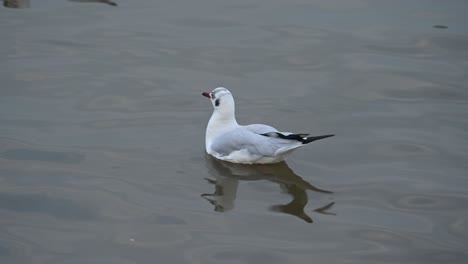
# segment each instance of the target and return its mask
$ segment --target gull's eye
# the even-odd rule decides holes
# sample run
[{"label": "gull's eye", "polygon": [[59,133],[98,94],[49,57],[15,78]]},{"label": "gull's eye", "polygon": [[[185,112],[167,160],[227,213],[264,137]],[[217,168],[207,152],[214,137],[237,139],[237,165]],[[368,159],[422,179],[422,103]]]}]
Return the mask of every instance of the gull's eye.
[{"label": "gull's eye", "polygon": [[210,93],[210,96],[213,100],[215,97],[215,93],[211,92],[213,93]]}]

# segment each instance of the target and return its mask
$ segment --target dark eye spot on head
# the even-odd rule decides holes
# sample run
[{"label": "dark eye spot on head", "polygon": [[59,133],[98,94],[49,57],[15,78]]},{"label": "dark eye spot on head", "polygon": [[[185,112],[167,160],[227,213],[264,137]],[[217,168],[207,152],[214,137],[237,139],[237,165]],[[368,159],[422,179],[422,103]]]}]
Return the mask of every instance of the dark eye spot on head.
[{"label": "dark eye spot on head", "polygon": [[220,102],[220,99],[216,99],[215,102],[215,106],[219,106]]}]

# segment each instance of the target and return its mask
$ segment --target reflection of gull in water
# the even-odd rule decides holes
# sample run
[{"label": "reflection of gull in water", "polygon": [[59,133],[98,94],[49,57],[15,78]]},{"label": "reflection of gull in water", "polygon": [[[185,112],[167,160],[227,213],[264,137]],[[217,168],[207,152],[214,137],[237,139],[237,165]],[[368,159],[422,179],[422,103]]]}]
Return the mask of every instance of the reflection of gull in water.
[{"label": "reflection of gull in water", "polygon": [[91,3],[94,2],[99,3],[103,3],[114,6],[118,6],[116,5],[118,4],[110,0],[70,0],[68,1],[77,2]]},{"label": "reflection of gull in water", "polygon": [[[312,185],[293,172],[285,162],[265,165],[250,165],[231,163],[215,159],[211,155],[206,155],[206,160],[211,174],[215,179],[207,179],[208,182],[215,185],[215,192],[211,194],[202,194],[202,196],[214,206],[214,210],[221,212],[228,211],[234,208],[234,201],[236,197],[239,180],[244,181],[267,180],[279,184],[282,190],[292,196],[292,201],[284,205],[274,205],[269,208],[273,211],[294,215],[309,223],[314,221],[303,211],[308,202],[307,190],[322,193],[333,193],[330,191],[320,189]],[[332,214],[326,212],[335,204],[332,202],[314,210],[316,212],[326,214]]]}]

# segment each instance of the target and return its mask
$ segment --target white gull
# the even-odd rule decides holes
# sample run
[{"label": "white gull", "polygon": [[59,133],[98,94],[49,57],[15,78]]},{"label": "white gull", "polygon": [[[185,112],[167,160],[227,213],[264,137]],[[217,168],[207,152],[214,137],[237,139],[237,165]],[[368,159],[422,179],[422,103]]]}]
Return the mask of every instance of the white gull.
[{"label": "white gull", "polygon": [[275,163],[283,161],[286,156],[296,149],[309,143],[317,140],[333,136],[335,135],[310,136],[307,134],[300,134],[288,132],[280,132],[276,129],[268,125],[260,124],[253,124],[244,126],[237,123],[235,116],[235,104],[234,99],[230,91],[223,87],[218,87],[211,91],[202,93],[202,95],[211,99],[214,110],[208,123],[205,136],[205,145],[207,153],[218,159],[235,163],[254,164],[258,164]]}]

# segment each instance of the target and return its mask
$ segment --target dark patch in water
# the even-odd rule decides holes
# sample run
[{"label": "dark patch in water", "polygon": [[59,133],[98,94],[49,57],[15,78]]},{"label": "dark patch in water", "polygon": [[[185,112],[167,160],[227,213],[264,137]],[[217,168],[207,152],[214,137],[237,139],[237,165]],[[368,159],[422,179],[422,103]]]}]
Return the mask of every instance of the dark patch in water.
[{"label": "dark patch in water", "polygon": [[110,0],[68,0],[72,2],[90,3],[100,3],[107,4],[113,6],[117,6],[117,3],[114,2]]},{"label": "dark patch in water", "polygon": [[4,0],[3,3],[4,7],[11,8],[29,8],[30,6],[30,0]]}]

